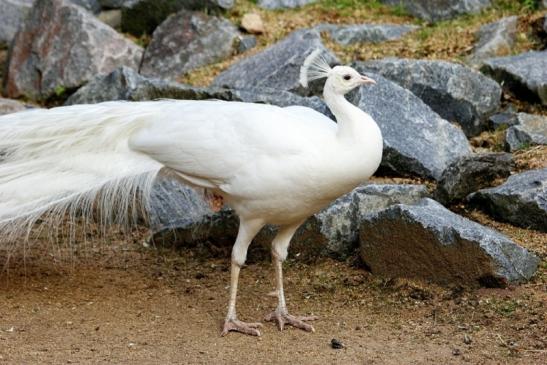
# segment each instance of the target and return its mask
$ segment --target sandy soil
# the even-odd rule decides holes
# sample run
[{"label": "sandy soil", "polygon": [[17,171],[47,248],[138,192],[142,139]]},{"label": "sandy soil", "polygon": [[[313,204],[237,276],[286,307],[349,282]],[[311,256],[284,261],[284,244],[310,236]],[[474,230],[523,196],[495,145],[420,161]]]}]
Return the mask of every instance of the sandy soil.
[{"label": "sandy soil", "polygon": [[[328,363],[351,364],[462,364],[543,364],[547,362],[547,329],[546,325],[547,284],[545,259],[541,269],[531,282],[523,286],[504,289],[441,288],[431,284],[378,278],[359,267],[358,261],[343,263],[324,258],[311,265],[305,265],[292,258],[286,264],[286,286],[289,308],[295,314],[315,314],[322,318],[315,323],[316,334],[290,328],[280,333],[272,323],[265,323],[261,339],[232,333],[222,339],[219,335],[228,296],[229,248],[207,243],[184,249],[147,248],[142,245],[143,232],[128,237],[109,235],[107,246],[91,240],[77,251],[40,244],[28,251],[11,254],[6,270],[0,275],[0,363],[12,364],[111,363],[206,363],[323,364]],[[257,249],[250,251],[249,264],[242,270],[238,308],[240,319],[251,321],[259,320],[275,306],[275,299],[266,294],[273,289],[272,268]],[[543,256],[547,253],[547,235],[525,230],[528,240],[516,237],[523,232],[498,223],[498,229],[505,230]],[[344,349],[333,349],[330,344],[333,337],[344,344]],[[0,262],[8,258],[0,254]]]}]

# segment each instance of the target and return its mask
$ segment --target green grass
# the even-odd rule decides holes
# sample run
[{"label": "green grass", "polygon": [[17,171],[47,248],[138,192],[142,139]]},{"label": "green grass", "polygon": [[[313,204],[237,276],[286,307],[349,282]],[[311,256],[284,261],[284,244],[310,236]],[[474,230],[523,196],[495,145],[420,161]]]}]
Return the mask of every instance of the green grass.
[{"label": "green grass", "polygon": [[57,85],[54,90],[56,97],[63,97],[66,93],[67,91],[65,87],[61,85]]},{"label": "green grass", "polygon": [[329,9],[341,11],[341,14],[347,14],[356,8],[360,8],[377,9],[384,6],[379,0],[324,0],[318,3],[323,8],[329,10]]}]

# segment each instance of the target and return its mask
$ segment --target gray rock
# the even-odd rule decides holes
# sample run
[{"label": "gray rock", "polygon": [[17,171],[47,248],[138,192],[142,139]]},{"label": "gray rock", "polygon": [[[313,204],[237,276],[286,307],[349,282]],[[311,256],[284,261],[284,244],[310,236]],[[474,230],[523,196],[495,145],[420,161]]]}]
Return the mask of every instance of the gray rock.
[{"label": "gray rock", "polygon": [[488,58],[510,54],[515,42],[517,31],[518,16],[509,16],[501,19],[495,22],[486,24],[480,28],[476,35],[478,41],[473,50],[468,60],[471,64],[478,64],[483,60]]},{"label": "gray rock", "polygon": [[166,172],[160,173],[153,186],[150,197],[150,209],[149,220],[150,228],[153,233],[161,232],[177,228],[181,232],[205,222],[207,218],[215,215],[198,190],[193,189],[181,182],[173,175]]},{"label": "gray rock", "polygon": [[368,42],[377,43],[385,41],[389,41],[399,39],[408,33],[419,28],[418,26],[408,25],[386,24],[362,24],[342,26],[331,24],[320,24],[314,28],[320,32],[327,32],[334,41],[340,44],[345,45]]},{"label": "gray rock", "polygon": [[517,114],[512,110],[505,110],[505,111],[491,115],[488,120],[489,124],[489,129],[496,130],[500,128],[507,128],[514,125],[518,124]]},{"label": "gray rock", "polygon": [[303,30],[294,31],[286,38],[263,51],[255,55],[246,58],[230,67],[214,79],[212,85],[236,89],[260,88],[264,87],[295,92],[302,95],[309,95],[320,90],[324,81],[320,80],[315,83],[311,83],[308,89],[301,87],[299,83],[299,76],[300,68],[306,57],[316,49],[322,49],[324,57],[330,62],[337,62],[336,57],[322,45],[320,35],[316,30]]},{"label": "gray rock", "polygon": [[258,6],[262,8],[269,9],[277,9],[294,8],[299,7],[316,2],[318,0],[258,0]]},{"label": "gray rock", "polygon": [[442,61],[417,60],[389,58],[381,60],[355,63],[357,69],[364,72],[376,72],[408,89],[421,99],[443,118],[449,121],[458,123],[462,128],[468,137],[478,134],[488,126],[488,117],[499,109],[500,105],[501,89],[497,83],[481,74],[467,67],[458,64]]},{"label": "gray rock", "polygon": [[485,60],[481,70],[495,79],[518,98],[530,102],[537,102],[547,106],[547,50],[543,51],[532,51],[513,56],[494,58]]},{"label": "gray rock", "polygon": [[28,13],[34,0],[2,0],[0,3],[0,46],[5,45],[9,45],[13,39],[21,23]]},{"label": "gray rock", "polygon": [[236,53],[241,35],[235,26],[229,21],[222,18],[206,15],[200,12],[192,12],[183,10],[168,17],[154,32],[150,43],[145,51],[140,71],[143,75],[157,77],[172,80],[196,68],[220,61]]},{"label": "gray rock", "polygon": [[491,0],[381,0],[382,3],[397,6],[403,6],[404,9],[414,16],[430,22],[435,22],[453,18],[463,14],[474,14],[489,6],[490,6]]},{"label": "gray rock", "polygon": [[3,115],[17,112],[25,110],[30,108],[30,106],[19,101],[15,100],[8,99],[2,98],[0,96],[0,115]]},{"label": "gray rock", "polygon": [[163,80],[144,77],[132,69],[126,67],[122,67],[107,75],[101,75],[96,77],[68,98],[65,105],[82,104],[90,104],[114,100],[124,100],[135,101],[152,100],[164,98],[195,100],[215,99],[231,101],[237,101],[272,104],[283,107],[293,105],[307,106],[327,115],[329,112],[327,107],[323,101],[316,97],[302,97],[292,93],[277,90],[269,89],[231,90],[219,88],[202,88]]},{"label": "gray rock", "polygon": [[251,35],[246,35],[248,36],[242,36],[239,43],[238,48],[238,53],[242,53],[247,51],[255,47],[257,43],[257,41],[256,37]]},{"label": "gray rock", "polygon": [[537,256],[516,244],[500,233],[457,215],[431,199],[424,199],[413,205],[398,204],[373,215],[368,216],[362,221],[360,232],[361,243],[360,250],[362,258],[374,274],[392,277],[402,277],[426,280],[443,284],[478,284],[497,287],[512,283],[524,282],[534,274],[540,261]]},{"label": "gray rock", "polygon": [[469,202],[474,206],[485,211],[497,219],[525,228],[532,228],[543,232],[547,232],[547,168],[532,170],[515,175],[513,175],[503,184],[494,188],[484,189],[472,194],[468,198]]},{"label": "gray rock", "polygon": [[109,9],[119,9],[123,7],[128,7],[140,1],[141,0],[99,0],[99,2],[102,8]]},{"label": "gray rock", "polygon": [[66,100],[65,105],[84,104],[93,104],[106,101],[121,100],[134,100],[133,95],[138,86],[142,83],[147,81],[148,79],[140,75],[132,69],[128,67],[121,67],[106,75],[100,75],[93,78],[86,84],[80,88]]},{"label": "gray rock", "polygon": [[309,107],[333,119],[334,117],[323,100],[315,96],[309,97],[304,97],[290,92],[273,89],[264,88],[256,89],[234,90],[230,90],[231,96],[231,101],[237,101],[257,103],[276,105],[282,107],[298,105]]},{"label": "gray rock", "polygon": [[159,25],[170,15],[183,9],[192,11],[196,10],[203,11],[210,13],[217,13],[224,10],[229,9],[234,5],[234,0],[137,0],[133,1],[126,1],[121,8],[122,10],[122,23],[121,27],[123,32],[127,32],[139,36],[146,34],[152,34],[158,25]]},{"label": "gray rock", "polygon": [[412,204],[417,202],[422,199],[430,196],[426,185],[402,184],[373,184],[371,183],[354,189],[352,193],[356,196],[356,201],[358,208],[358,221],[360,221],[366,216],[380,211],[396,204]]},{"label": "gray rock", "polygon": [[300,235],[308,236],[313,232],[318,237],[322,237],[321,252],[331,257],[339,259],[345,259],[353,255],[357,250],[359,243],[359,223],[364,217],[375,213],[392,205],[401,203],[412,204],[430,195],[427,188],[423,185],[368,184],[357,188],[334,202],[328,207],[309,219]]},{"label": "gray rock", "polygon": [[424,102],[411,92],[377,74],[368,74],[378,83],[373,86],[361,87],[353,98],[353,103],[372,116],[382,131],[384,142],[383,160],[380,168],[396,174],[409,175],[415,175],[429,178],[440,179],[444,170],[457,158],[470,154],[471,150],[468,142],[462,131],[442,118],[427,106]]},{"label": "gray rock", "polygon": [[518,124],[515,125],[509,128],[506,133],[506,144],[509,151],[514,151],[530,145],[547,145],[547,116],[519,113],[517,115]]},{"label": "gray rock", "polygon": [[120,35],[114,30],[101,22],[91,14],[79,7],[62,0],[37,0],[15,39],[9,56],[7,72],[4,82],[6,96],[14,98],[24,96],[34,99],[46,99],[52,96],[80,86],[97,74],[105,74],[122,65],[138,68],[142,55],[142,49]]},{"label": "gray rock", "polygon": [[132,69],[127,67],[122,67],[106,75],[100,75],[94,78],[88,83],[68,98],[65,105],[82,104],[90,104],[114,100],[125,100],[134,101],[153,100],[163,98],[198,100],[213,99],[228,100],[232,100],[233,96],[230,90],[216,88],[202,88],[163,80],[144,77]]},{"label": "gray rock", "polygon": [[88,11],[89,11],[95,14],[101,11],[101,6],[98,0],[69,0],[74,4],[80,6]]},{"label": "gray rock", "polygon": [[[413,203],[428,195],[426,186],[414,185],[378,185],[373,184],[360,187],[338,199],[326,208],[308,219],[296,233],[291,245],[291,252],[295,252],[299,260],[312,261],[325,255],[339,259],[346,259],[356,252],[358,245],[359,218],[397,203]],[[154,190],[152,202],[154,209],[151,217],[153,238],[155,242],[186,245],[196,241],[211,240],[232,245],[237,234],[238,218],[230,208],[223,208],[220,212],[214,213],[201,208],[198,194],[178,185],[172,180],[168,186],[165,182]],[[276,232],[275,228],[267,227],[253,240],[268,249]],[[201,215],[192,213],[202,211]],[[184,212],[190,212],[186,218]]]},{"label": "gray rock", "polygon": [[483,188],[491,186],[494,180],[508,177],[513,166],[512,155],[507,153],[482,153],[465,156],[453,162],[444,172],[437,185],[437,189],[434,195],[436,200],[446,204],[462,200],[471,193]]}]

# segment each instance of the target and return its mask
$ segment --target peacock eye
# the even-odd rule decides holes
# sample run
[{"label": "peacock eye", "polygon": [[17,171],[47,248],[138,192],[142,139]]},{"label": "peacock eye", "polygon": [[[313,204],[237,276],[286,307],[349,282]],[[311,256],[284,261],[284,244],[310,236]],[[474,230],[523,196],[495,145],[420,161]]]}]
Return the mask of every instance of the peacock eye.
[{"label": "peacock eye", "polygon": [[351,79],[351,75],[344,75],[343,78],[345,80],[350,80]]}]

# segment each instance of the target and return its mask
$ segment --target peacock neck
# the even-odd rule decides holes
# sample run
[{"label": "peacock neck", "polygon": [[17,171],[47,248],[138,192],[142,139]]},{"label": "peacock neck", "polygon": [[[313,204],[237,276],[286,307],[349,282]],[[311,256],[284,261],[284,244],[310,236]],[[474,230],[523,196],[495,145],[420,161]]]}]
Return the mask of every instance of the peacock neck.
[{"label": "peacock neck", "polygon": [[349,102],[342,94],[334,92],[328,81],[323,92],[324,99],[327,105],[336,118],[338,128],[337,137],[342,140],[355,139],[361,140],[365,136],[370,136],[371,132],[375,132],[378,127],[371,117],[363,111]]}]

